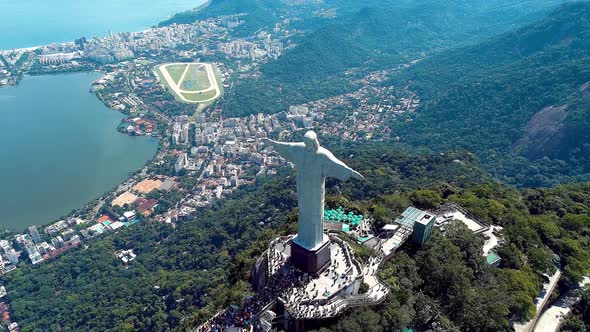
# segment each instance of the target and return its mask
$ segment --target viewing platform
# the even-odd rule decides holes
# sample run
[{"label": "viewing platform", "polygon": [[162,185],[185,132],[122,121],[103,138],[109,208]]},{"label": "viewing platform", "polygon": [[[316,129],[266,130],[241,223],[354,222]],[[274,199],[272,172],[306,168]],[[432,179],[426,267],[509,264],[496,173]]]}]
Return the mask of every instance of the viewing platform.
[{"label": "viewing platform", "polygon": [[[290,322],[333,318],[342,314],[347,310],[354,307],[376,305],[385,300],[389,292],[388,287],[379,281],[377,275],[378,268],[385,256],[379,251],[363,266],[355,259],[353,250],[346,242],[331,234],[330,239],[331,252],[331,261],[327,268],[315,275],[305,275],[304,281],[297,287],[293,287],[284,290],[281,294],[277,294],[276,303],[273,308],[269,308],[264,312],[271,312],[276,321]],[[254,279],[258,281],[258,288],[265,288],[264,281],[276,276],[297,274],[296,268],[289,264],[291,244],[294,236],[276,238],[271,243],[268,250],[259,261],[258,268],[254,273]],[[363,282],[369,287],[365,293],[359,294]],[[300,330],[296,328],[285,326],[286,330]],[[265,313],[259,313],[262,317]]]}]

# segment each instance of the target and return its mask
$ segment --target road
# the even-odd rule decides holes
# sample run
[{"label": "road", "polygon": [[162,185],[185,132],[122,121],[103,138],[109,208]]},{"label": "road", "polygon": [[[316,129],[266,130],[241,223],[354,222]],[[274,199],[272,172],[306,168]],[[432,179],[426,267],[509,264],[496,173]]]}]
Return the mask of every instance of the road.
[{"label": "road", "polygon": [[571,310],[573,305],[579,301],[579,298],[577,297],[576,290],[586,285],[590,284],[590,278],[585,276],[581,283],[579,283],[578,288],[570,289],[567,293],[563,295],[550,307],[541,315],[533,329],[534,332],[557,332],[563,322],[564,317],[568,315]]},{"label": "road", "polygon": [[522,324],[520,323],[514,324],[515,332],[529,332],[533,329],[551,294],[554,290],[561,275],[561,271],[557,270],[553,275],[549,277],[549,283],[544,284],[541,292],[541,296],[536,298],[536,313],[534,318],[527,322]]}]

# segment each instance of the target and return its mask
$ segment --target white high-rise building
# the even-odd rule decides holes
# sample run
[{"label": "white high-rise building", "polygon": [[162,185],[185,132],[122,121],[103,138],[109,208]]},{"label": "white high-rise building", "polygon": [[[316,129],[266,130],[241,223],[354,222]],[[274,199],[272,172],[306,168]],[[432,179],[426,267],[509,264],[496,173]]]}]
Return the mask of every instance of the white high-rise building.
[{"label": "white high-rise building", "polygon": [[33,241],[37,244],[41,242],[40,234],[39,233],[36,226],[32,225],[34,226],[30,226],[28,229]]},{"label": "white high-rise building", "polygon": [[7,258],[9,262],[15,265],[17,265],[19,260],[19,255],[13,248],[6,253]]},{"label": "white high-rise building", "polygon": [[188,157],[186,153],[185,153],[181,155],[180,155],[175,164],[175,172],[177,173],[184,169],[188,163]]}]

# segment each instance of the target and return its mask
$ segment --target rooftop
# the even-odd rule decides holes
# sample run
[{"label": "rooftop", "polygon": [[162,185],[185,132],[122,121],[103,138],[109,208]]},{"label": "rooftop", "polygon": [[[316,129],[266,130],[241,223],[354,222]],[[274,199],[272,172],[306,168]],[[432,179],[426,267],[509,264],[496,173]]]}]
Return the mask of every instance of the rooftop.
[{"label": "rooftop", "polygon": [[496,263],[501,260],[500,256],[494,252],[490,252],[490,254],[485,257],[488,265],[492,265]]},{"label": "rooftop", "polygon": [[395,223],[399,224],[405,228],[413,228],[415,223],[427,224],[435,216],[422,210],[410,206],[396,219]]}]

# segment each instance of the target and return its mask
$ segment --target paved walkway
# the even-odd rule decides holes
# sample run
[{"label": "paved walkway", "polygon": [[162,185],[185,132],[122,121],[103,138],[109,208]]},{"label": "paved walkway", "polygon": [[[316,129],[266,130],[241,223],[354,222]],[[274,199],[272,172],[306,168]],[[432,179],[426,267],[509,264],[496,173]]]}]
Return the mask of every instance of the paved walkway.
[{"label": "paved walkway", "polygon": [[344,253],[344,247],[337,243],[333,242],[331,245],[331,265],[321,275],[306,286],[302,293],[305,294],[303,298],[311,301],[324,299],[338,292],[347,286],[351,281],[359,276],[360,272],[354,266],[352,262]]},{"label": "paved walkway", "polygon": [[580,283],[578,288],[569,290],[566,294],[561,296],[558,300],[541,315],[533,329],[534,332],[555,332],[559,330],[559,328],[563,322],[564,318],[571,310],[573,305],[579,301],[579,298],[577,297],[576,290],[590,283],[590,277],[585,277]]},{"label": "paved walkway", "polygon": [[[326,318],[334,317],[351,307],[371,305],[377,304],[383,301],[389,293],[389,289],[384,285],[380,283],[376,276],[378,268],[384,257],[379,249],[377,255],[370,258],[364,267],[358,266],[349,255],[351,251],[349,246],[339,240],[333,239],[331,252],[332,256],[332,266],[309,284],[303,289],[293,289],[286,293],[286,308],[290,315],[299,319]],[[368,291],[364,294],[352,294],[353,288],[347,288],[353,285],[354,280],[362,277],[369,287]],[[330,299],[330,296],[338,293],[339,295]],[[350,295],[342,294],[342,290]]]},{"label": "paved walkway", "polygon": [[501,231],[503,228],[499,226],[490,226],[490,228],[482,234],[489,236],[489,239],[485,240],[485,242],[483,248],[483,252],[484,256],[487,256],[490,252],[494,248],[498,245],[499,240],[497,236],[494,233],[494,231]]}]

